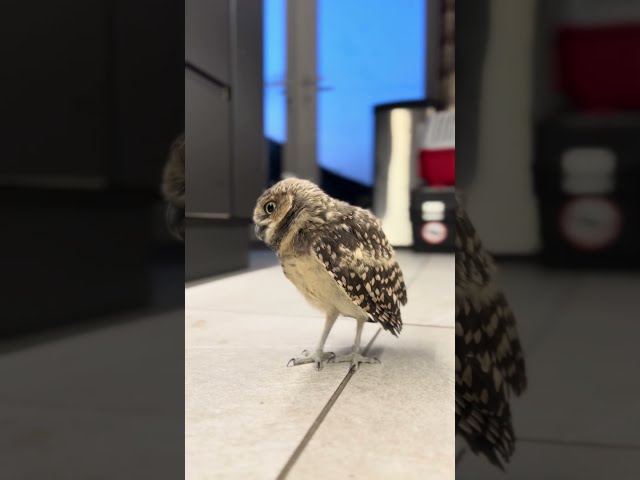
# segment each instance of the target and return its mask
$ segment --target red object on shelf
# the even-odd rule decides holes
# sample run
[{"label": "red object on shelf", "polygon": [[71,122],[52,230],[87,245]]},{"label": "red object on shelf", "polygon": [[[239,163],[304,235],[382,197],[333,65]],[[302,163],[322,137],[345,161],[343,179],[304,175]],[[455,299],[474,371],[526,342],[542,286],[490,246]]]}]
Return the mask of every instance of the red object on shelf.
[{"label": "red object on shelf", "polygon": [[439,149],[435,150],[427,149],[420,150],[420,176],[431,186],[455,186],[455,148],[448,149]]},{"label": "red object on shelf", "polygon": [[637,57],[640,50],[640,23],[599,26],[564,26],[559,29],[556,40],[558,82],[561,90],[573,100],[579,109],[591,111],[603,111],[640,109],[640,62]]}]

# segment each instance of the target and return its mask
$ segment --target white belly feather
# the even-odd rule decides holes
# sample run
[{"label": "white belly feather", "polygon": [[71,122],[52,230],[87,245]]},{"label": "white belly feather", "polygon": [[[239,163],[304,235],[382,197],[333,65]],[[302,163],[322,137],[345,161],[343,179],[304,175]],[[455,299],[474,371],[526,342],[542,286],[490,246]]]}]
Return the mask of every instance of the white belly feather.
[{"label": "white belly feather", "polygon": [[347,294],[330,275],[319,261],[312,255],[301,257],[286,257],[281,259],[282,264],[285,275],[298,289],[312,306],[326,313],[336,311],[341,315],[354,318],[367,318],[366,314],[361,308],[354,304]]}]

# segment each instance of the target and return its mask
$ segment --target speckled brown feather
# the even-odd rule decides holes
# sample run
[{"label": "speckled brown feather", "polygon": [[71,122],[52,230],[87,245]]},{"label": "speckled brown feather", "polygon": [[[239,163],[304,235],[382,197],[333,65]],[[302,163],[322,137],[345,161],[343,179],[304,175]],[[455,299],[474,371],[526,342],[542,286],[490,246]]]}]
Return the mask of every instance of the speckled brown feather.
[{"label": "speckled brown feather", "polygon": [[456,217],[456,431],[465,438],[474,452],[485,454],[491,462],[502,468],[502,461],[508,461],[514,452],[515,440],[509,404],[510,391],[520,395],[527,388],[523,354],[516,330],[514,315],[504,296],[495,286],[495,267],[492,259],[483,247],[459,200]]},{"label": "speckled brown feather", "polygon": [[407,296],[402,273],[398,265],[393,259],[393,251],[384,234],[377,219],[365,210],[340,202],[334,201],[330,208],[345,212],[337,215],[318,231],[318,239],[312,244],[311,249],[343,290],[348,294],[352,301],[368,314],[370,321],[378,322],[387,330],[396,335],[402,330],[402,323],[399,304],[406,304]]}]

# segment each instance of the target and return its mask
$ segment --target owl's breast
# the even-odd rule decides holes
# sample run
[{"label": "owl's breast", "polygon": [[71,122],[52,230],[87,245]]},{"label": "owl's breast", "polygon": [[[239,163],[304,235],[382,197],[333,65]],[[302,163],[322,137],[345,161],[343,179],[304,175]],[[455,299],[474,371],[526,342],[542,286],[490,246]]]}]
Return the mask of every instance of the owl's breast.
[{"label": "owl's breast", "polygon": [[291,281],[313,307],[324,312],[336,311],[345,316],[356,317],[361,315],[361,310],[353,302],[317,259],[311,255],[288,257],[280,258],[285,276]]}]

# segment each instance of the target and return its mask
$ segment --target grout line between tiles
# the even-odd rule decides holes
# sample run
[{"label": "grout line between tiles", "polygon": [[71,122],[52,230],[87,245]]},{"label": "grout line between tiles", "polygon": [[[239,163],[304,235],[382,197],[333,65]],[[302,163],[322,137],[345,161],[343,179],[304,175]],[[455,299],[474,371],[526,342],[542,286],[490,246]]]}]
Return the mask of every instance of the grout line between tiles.
[{"label": "grout line between tiles", "polygon": [[596,442],[590,441],[583,441],[563,440],[547,438],[523,437],[518,437],[518,441],[526,443],[546,445],[555,445],[573,447],[602,448],[606,449],[640,451],[640,444],[626,444],[622,443],[618,444]]},{"label": "grout line between tiles", "polygon": [[[355,374],[355,370],[350,369],[345,377],[312,424],[277,477],[277,480],[282,480],[286,479],[291,470],[306,447],[324,420],[351,378]],[[380,327],[365,348],[362,354],[366,356],[370,348],[382,330]]]},{"label": "grout line between tiles", "polygon": [[231,310],[225,309],[219,309],[215,307],[205,307],[197,306],[186,308],[191,312],[196,312],[200,311],[210,313],[236,314],[245,315],[260,315],[263,317],[276,317],[299,318],[311,318],[322,319],[322,314],[296,314],[268,312]]},{"label": "grout line between tiles", "polygon": [[[299,318],[314,318],[318,319],[322,318],[321,314],[291,313],[260,312],[254,311],[245,311],[237,310],[219,309],[215,307],[208,307],[196,306],[194,307],[186,307],[191,312],[197,312],[199,311],[209,313],[252,315],[260,315],[264,317],[276,317]],[[422,326],[429,326],[438,327],[438,325],[432,324],[416,324],[403,322],[403,325]],[[448,326],[443,326],[443,328],[451,328]],[[340,317],[344,319],[349,317]]]},{"label": "grout line between tiles", "polygon": [[421,327],[436,328],[452,329],[456,327],[449,325],[441,325],[425,324],[403,323],[403,326]]},{"label": "grout line between tiles", "polygon": [[[214,307],[200,306],[196,306],[192,308],[188,308],[188,310],[193,311],[219,312],[220,313],[245,314],[260,314],[270,316],[278,316],[310,318],[319,318],[318,315],[306,314],[269,313],[265,314],[262,312],[244,311],[240,311],[221,309]],[[431,257],[429,255],[421,261],[420,265],[416,270],[416,271],[406,283],[407,288],[413,284],[420,276],[423,272],[423,268],[428,264]],[[412,324],[404,324],[408,326]],[[244,273],[251,273],[249,272],[241,272]]]}]

